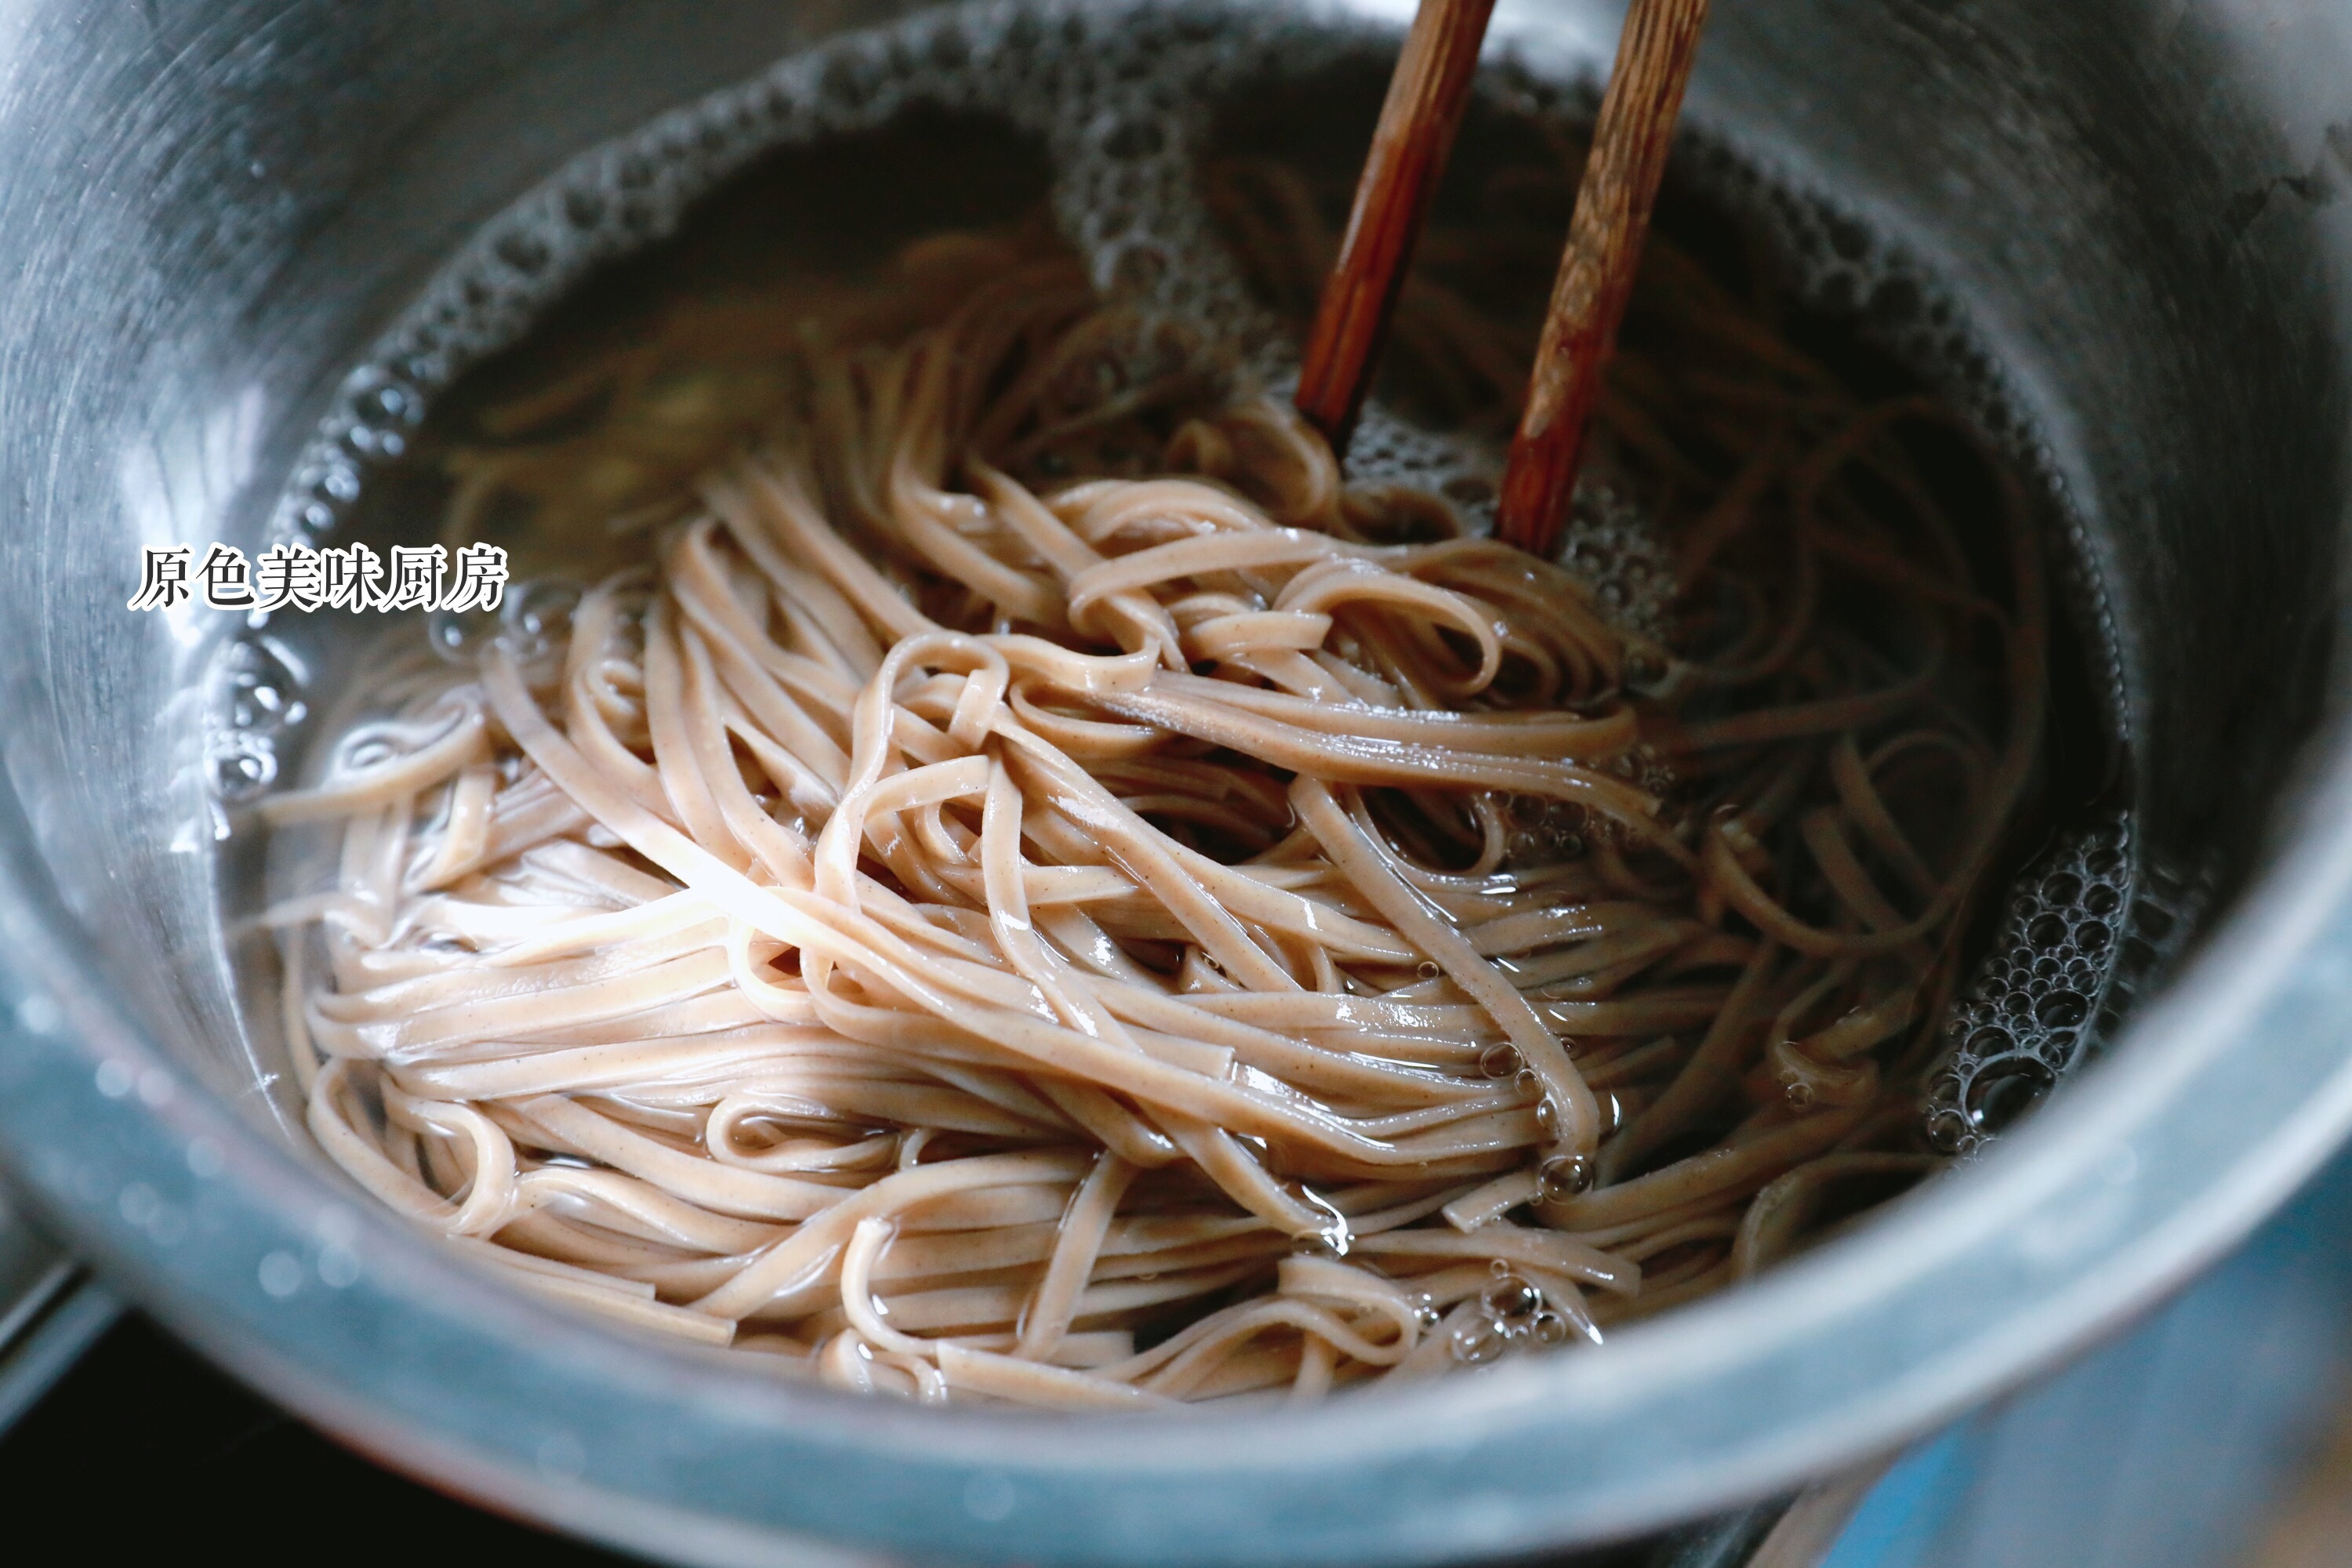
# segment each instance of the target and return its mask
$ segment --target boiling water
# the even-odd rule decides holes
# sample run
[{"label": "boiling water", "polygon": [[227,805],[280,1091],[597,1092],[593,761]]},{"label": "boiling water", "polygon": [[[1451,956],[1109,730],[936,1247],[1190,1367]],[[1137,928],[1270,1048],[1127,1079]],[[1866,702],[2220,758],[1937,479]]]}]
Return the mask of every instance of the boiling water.
[{"label": "boiling water", "polygon": [[[1268,82],[1354,79],[1376,89],[1395,52],[1393,29],[1283,6],[1012,5],[935,11],[895,28],[844,37],[576,158],[490,224],[446,267],[342,385],[278,507],[271,539],[318,540],[377,518],[362,504],[394,476],[435,403],[469,368],[511,346],[593,271],[676,236],[696,201],[763,158],[877,132],[912,113],[981,116],[1032,144],[1051,210],[1101,288],[1194,326],[1255,377],[1278,389],[1295,373],[1295,325],[1254,294],[1199,195],[1198,166],[1241,102],[1263,100]],[[2193,879],[2149,862],[2125,809],[2068,822],[2061,797],[2049,845],[2018,875],[2011,903],[1985,923],[1986,959],[1948,1025],[1954,1054],[1921,1107],[1937,1143],[1957,1153],[1974,1149],[2095,1051],[2187,933],[2198,910]],[[2071,540],[2079,536],[2053,468],[1959,306],[1928,274],[1831,198],[1799,188],[1766,156],[1697,126],[1677,146],[1669,196],[1725,216],[1774,258],[1798,298],[1958,407],[2000,445]],[[209,680],[207,773],[225,815],[272,788],[307,727],[300,659],[264,625],[223,644]],[[1475,527],[1485,522],[1499,458],[1493,447],[1425,431],[1376,399],[1355,438],[1350,478],[1404,481],[1449,496]],[[1653,629],[1663,622],[1670,578],[1659,542],[1602,492],[1582,496],[1567,555],[1621,617]],[[2088,773],[2113,774],[2127,743],[2113,625],[2095,581],[2077,571],[2068,580],[2084,693],[2074,720],[2106,735]],[[1593,83],[1549,76],[1507,52],[1481,77],[1477,113],[1497,122],[1576,126],[1591,119]]]}]

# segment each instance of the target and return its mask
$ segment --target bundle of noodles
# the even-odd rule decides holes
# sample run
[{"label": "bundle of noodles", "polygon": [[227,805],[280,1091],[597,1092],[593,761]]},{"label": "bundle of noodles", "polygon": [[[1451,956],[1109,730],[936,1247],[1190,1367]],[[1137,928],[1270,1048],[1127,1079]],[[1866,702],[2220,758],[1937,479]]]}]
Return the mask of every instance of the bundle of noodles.
[{"label": "bundle of noodles", "polygon": [[[505,632],[388,659],[313,787],[268,803],[268,819],[341,832],[333,886],[279,906],[289,1027],[318,1140],[371,1193],[543,1289],[652,1328],[759,1351],[856,1389],[1107,1408],[1411,1376],[1573,1338],[1745,1275],[1872,1190],[1925,1170],[1908,1081],[1953,982],[1962,917],[2028,779],[2040,721],[2041,612],[2030,544],[2013,544],[2014,585],[1988,596],[1890,431],[1919,409],[1843,407],[1809,451],[1780,434],[1684,545],[1689,633],[1671,647],[1612,624],[1588,584],[1559,567],[1447,533],[1454,514],[1435,497],[1345,489],[1328,451],[1279,404],[1226,388],[1165,325],[1092,298],[1072,262],[1000,235],[930,241],[867,304],[772,332],[776,403],[756,445],[718,422],[713,461],[659,510],[643,559],[552,614],[543,589],[515,595]],[[541,442],[629,454],[636,357],[607,376],[599,424]],[[1875,640],[1823,608],[1860,582],[1895,631]]]}]

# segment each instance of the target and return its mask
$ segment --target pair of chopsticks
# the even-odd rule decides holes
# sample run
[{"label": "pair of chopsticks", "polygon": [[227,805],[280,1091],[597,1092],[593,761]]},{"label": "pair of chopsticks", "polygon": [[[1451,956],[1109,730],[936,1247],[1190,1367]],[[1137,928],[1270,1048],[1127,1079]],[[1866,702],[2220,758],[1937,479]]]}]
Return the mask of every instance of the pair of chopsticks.
[{"label": "pair of chopsticks", "polygon": [[[1577,197],[1521,419],[1512,441],[1497,505],[1497,537],[1546,558],[1556,553],[1570,510],[1584,433],[1631,290],[1709,0],[1632,0]],[[1304,356],[1296,405],[1343,457],[1414,247],[1460,122],[1495,0],[1422,0],[1382,108],[1338,263],[1324,290]]]}]

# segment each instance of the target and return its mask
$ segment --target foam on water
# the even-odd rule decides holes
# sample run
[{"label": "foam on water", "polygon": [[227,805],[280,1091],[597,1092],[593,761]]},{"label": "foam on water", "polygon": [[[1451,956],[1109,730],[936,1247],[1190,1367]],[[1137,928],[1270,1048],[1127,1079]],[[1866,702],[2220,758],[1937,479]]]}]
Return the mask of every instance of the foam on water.
[{"label": "foam on water", "polygon": [[[1102,290],[1195,328],[1246,375],[1280,393],[1296,374],[1297,346],[1285,321],[1255,299],[1197,192],[1194,170],[1220,102],[1275,72],[1302,80],[1350,60],[1393,58],[1394,26],[1296,5],[1049,3],[934,10],[894,27],[841,37],[577,156],[490,223],[454,257],[347,379],[300,458],[264,542],[329,536],[346,521],[373,468],[404,455],[432,401],[470,366],[512,343],[592,269],[675,233],[694,201],[767,152],[878,129],[915,106],[992,114],[1040,142],[1053,163],[1052,209]],[[2142,864],[2128,820],[2117,818],[2056,845],[2021,882],[1993,952],[1951,1020],[1952,1064],[1931,1089],[1930,1124],[1955,1152],[1972,1149],[2111,1033],[2132,988],[2153,974],[2198,912],[2179,881]],[[1766,155],[1694,125],[1674,158],[1676,183],[1760,235],[1804,303],[1843,318],[1982,427],[2073,534],[2072,562],[2088,558],[2062,480],[1962,307],[1921,267],[1831,195],[1805,190]],[[207,773],[218,800],[238,805],[268,790],[304,712],[299,682],[283,650],[258,626],[223,645],[208,686]],[[1363,417],[1350,458],[1352,483],[1405,482],[1446,496],[1473,529],[1490,526],[1499,453],[1419,429],[1375,402]],[[1564,559],[1592,582],[1612,615],[1654,636],[1664,630],[1672,577],[1662,542],[1621,502],[1588,489],[1570,534]],[[1591,79],[1547,78],[1506,48],[1477,85],[1489,107],[1516,117],[1587,124],[1598,98]],[[2110,731],[2128,742],[2113,615],[2095,578],[2077,568],[2068,583]]]},{"label": "foam on water", "polygon": [[1995,947],[1946,1026],[1951,1058],[1928,1087],[1929,1134],[1938,1147],[1954,1153],[1972,1152],[2032,1106],[2120,1024],[2138,989],[2156,977],[2187,936],[2202,904],[2202,889],[2141,856],[2130,817],[2120,815],[2049,850],[2018,880]]}]

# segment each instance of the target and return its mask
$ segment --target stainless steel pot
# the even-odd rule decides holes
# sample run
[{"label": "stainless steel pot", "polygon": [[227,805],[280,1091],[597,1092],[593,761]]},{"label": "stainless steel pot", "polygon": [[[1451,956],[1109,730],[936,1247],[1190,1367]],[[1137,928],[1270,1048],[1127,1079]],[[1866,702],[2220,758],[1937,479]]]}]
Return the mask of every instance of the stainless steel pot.
[{"label": "stainless steel pot", "polygon": [[[888,0],[332,4],[231,0],[206,6],[0,2],[0,620],[7,790],[0,793],[1,1156],[29,1204],[131,1297],[262,1388],[363,1449],[466,1494],[645,1552],[698,1563],[945,1556],[1055,1563],[1424,1563],[1591,1542],[1727,1508],[1885,1448],[2011,1384],[2147,1306],[2250,1227],[2352,1124],[2352,746],[2332,699],[2352,443],[2352,5],[2325,0],[1743,0],[1718,8],[1692,104],[1698,119],[1759,143],[1927,260],[1956,288],[2089,524],[2088,559],[2113,610],[2140,819],[2150,841],[2222,868],[2231,896],[2195,961],[2098,1067],[1971,1169],[1803,1263],[1584,1352],[1328,1407],[1153,1421],[1040,1420],[855,1403],[602,1330],[483,1279],[357,1196],[287,1130],[217,919],[251,868],[206,832],[186,689],[206,628],[125,612],[142,542],[256,542],[277,489],[348,367],[449,252],[563,157],[828,35],[905,14]],[[1580,0],[1524,0],[1496,22],[1532,50],[1602,58],[1615,16]]]}]

